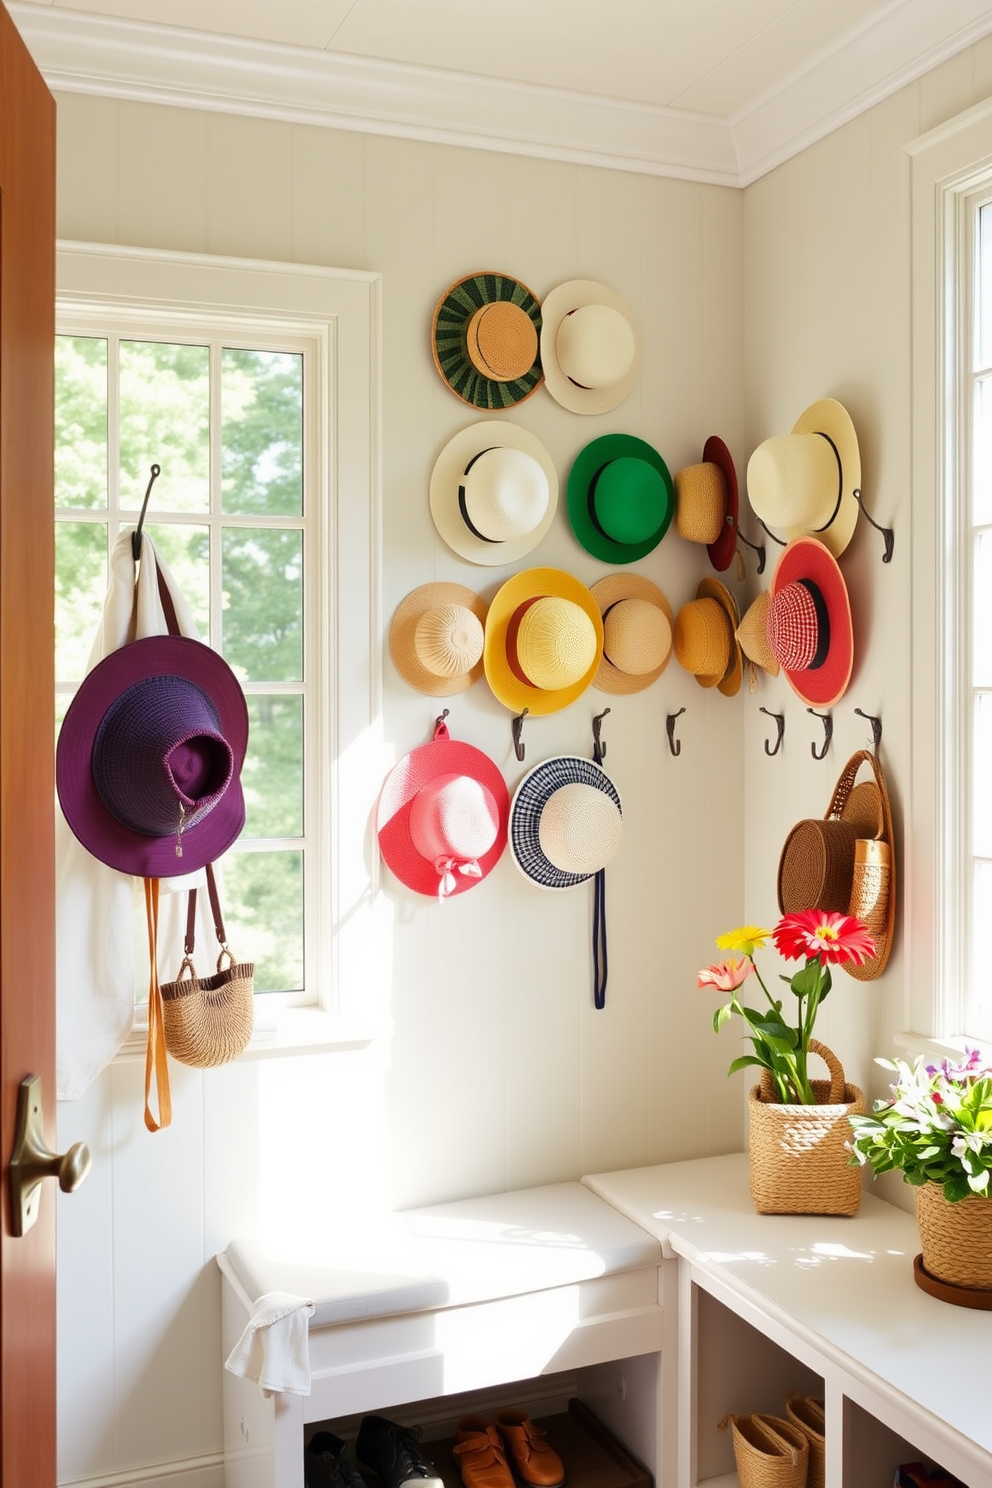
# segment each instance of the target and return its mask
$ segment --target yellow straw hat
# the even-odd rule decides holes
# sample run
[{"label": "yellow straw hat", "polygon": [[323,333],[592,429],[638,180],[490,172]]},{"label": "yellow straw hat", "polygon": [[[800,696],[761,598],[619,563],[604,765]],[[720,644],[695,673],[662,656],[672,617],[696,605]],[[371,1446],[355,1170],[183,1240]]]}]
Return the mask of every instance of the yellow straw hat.
[{"label": "yellow straw hat", "polygon": [[753,510],[775,537],[785,542],[804,536],[817,538],[836,559],[847,547],[853,534],[860,510],[855,491],[861,492],[861,462],[857,435],[850,415],[837,399],[825,398],[813,403],[800,416],[789,435],[768,438],[753,451],[747,467],[747,491]]},{"label": "yellow straw hat", "polygon": [[527,707],[531,715],[546,715],[560,710],[580,696],[592,682],[603,655],[603,624],[598,605],[589,590],[570,574],[551,568],[525,570],[508,580],[493,598],[486,621],[484,659],[486,677],[495,698],[516,713]]},{"label": "yellow straw hat", "polygon": [[723,695],[732,696],[738,692],[741,684],[743,666],[741,649],[735,633],[740,619],[733,594],[719,581],[708,577],[699,582],[695,599],[682,606],[676,619],[673,640],[675,654],[681,666],[695,677],[700,686],[707,688],[716,686]]},{"label": "yellow straw hat", "polygon": [[666,668],[671,656],[674,616],[669,600],[654,583],[638,574],[623,572],[608,575],[593,585],[591,591],[603,617],[604,632],[603,657],[592,684],[596,689],[616,695],[629,694],[643,690],[656,680]]},{"label": "yellow straw hat", "polygon": [[436,582],[423,585],[411,592],[399,605],[393,618],[389,637],[390,651],[398,672],[409,685],[430,696],[447,696],[462,692],[482,676],[483,670],[484,629],[487,612],[485,601],[471,590],[459,584]]}]

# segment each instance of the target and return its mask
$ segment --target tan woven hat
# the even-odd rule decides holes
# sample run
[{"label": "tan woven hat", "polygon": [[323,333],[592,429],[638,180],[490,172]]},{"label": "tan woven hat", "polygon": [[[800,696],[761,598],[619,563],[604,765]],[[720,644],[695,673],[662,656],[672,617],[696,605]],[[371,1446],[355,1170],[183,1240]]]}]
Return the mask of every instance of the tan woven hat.
[{"label": "tan woven hat", "polygon": [[762,591],[747,609],[736,632],[737,639],[746,658],[766,672],[774,676],[779,675],[780,667],[769,642],[767,627],[770,597],[768,591]]},{"label": "tan woven hat", "polygon": [[714,543],[720,535],[725,524],[727,503],[726,483],[722,471],[713,463],[705,462],[685,467],[674,475],[676,502],[675,525],[679,535],[689,541],[708,545]]},{"label": "tan woven hat", "polygon": [[753,451],[747,467],[747,489],[752,508],[773,535],[786,542],[805,536],[818,538],[835,558],[843,552],[852,538],[860,508],[854,491],[860,491],[861,465],[857,435],[850,414],[836,399],[826,398],[813,403],[800,416],[789,435],[768,438]]},{"label": "tan woven hat", "polygon": [[612,410],[629,394],[640,369],[640,341],[633,315],[621,297],[604,284],[589,280],[570,280],[554,288],[542,303],[541,358],[547,389],[561,406],[580,414],[597,414]]},{"label": "tan woven hat", "polygon": [[389,636],[390,651],[398,672],[409,685],[430,696],[447,696],[462,692],[483,675],[484,629],[488,608],[484,601],[470,589],[458,584],[435,582],[419,586],[401,602],[394,615]]},{"label": "tan woven hat", "polygon": [[430,481],[430,507],[437,530],[453,552],[475,563],[489,567],[512,563],[530,553],[548,532],[555,515],[558,497],[558,477],[551,457],[539,438],[519,426],[502,420],[488,420],[468,426],[448,441],[437,458]]},{"label": "tan woven hat", "polygon": [[707,688],[716,686],[723,695],[732,696],[738,692],[741,684],[743,665],[740,645],[736,637],[739,615],[733,595],[719,580],[707,577],[700,581],[695,599],[682,606],[676,618],[673,641],[676,657],[682,667],[695,677],[700,686]]},{"label": "tan woven hat", "polygon": [[667,667],[671,654],[674,616],[670,603],[660,589],[648,579],[638,574],[621,572],[608,575],[593,585],[591,591],[603,618],[604,635],[603,656],[592,685],[602,691],[617,695],[639,692],[653,683]]}]

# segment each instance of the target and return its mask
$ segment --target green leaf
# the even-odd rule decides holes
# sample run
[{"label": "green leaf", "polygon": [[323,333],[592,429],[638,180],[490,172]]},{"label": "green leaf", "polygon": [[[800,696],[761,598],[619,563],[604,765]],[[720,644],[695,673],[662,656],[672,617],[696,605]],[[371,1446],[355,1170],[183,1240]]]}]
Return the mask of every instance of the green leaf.
[{"label": "green leaf", "polygon": [[727,1003],[718,1008],[713,1015],[712,1024],[714,1032],[719,1032],[722,1027],[729,1020],[732,1015],[733,1007],[733,1003]]},{"label": "green leaf", "polygon": [[728,1069],[728,1076],[746,1067],[755,1066],[762,1068],[768,1068],[768,1065],[762,1060],[755,1056],[741,1056],[732,1061]]}]

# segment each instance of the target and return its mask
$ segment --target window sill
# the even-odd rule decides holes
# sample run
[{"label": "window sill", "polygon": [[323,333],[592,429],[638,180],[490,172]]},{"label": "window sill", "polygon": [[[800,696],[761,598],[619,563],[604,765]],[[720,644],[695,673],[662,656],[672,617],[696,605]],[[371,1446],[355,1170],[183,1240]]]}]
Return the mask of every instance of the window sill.
[{"label": "window sill", "polygon": [[945,1059],[956,1061],[962,1059],[966,1049],[977,1048],[987,1061],[992,1062],[992,1043],[980,1039],[960,1037],[944,1039],[938,1039],[914,1032],[905,1032],[895,1036],[894,1043],[899,1053],[911,1059],[919,1055],[932,1062],[939,1062]]},{"label": "window sill", "polygon": [[[357,1025],[317,1007],[282,1007],[259,1011],[256,1003],[256,1016],[252,1037],[247,1047],[239,1057],[239,1061],[351,1050],[368,1047],[377,1031],[366,1023]],[[144,1062],[147,1042],[147,1008],[140,1007],[135,1010],[134,1026],[115,1057],[114,1063]]]}]

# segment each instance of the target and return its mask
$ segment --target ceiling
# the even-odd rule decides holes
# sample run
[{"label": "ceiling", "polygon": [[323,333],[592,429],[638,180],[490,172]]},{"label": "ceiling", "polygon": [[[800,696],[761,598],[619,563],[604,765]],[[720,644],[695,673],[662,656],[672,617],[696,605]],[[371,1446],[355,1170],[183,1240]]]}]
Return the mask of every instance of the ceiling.
[{"label": "ceiling", "polygon": [[223,0],[66,0],[13,0],[9,7],[42,71],[54,87],[407,135],[741,185],[992,30],[992,0],[497,0]]}]

